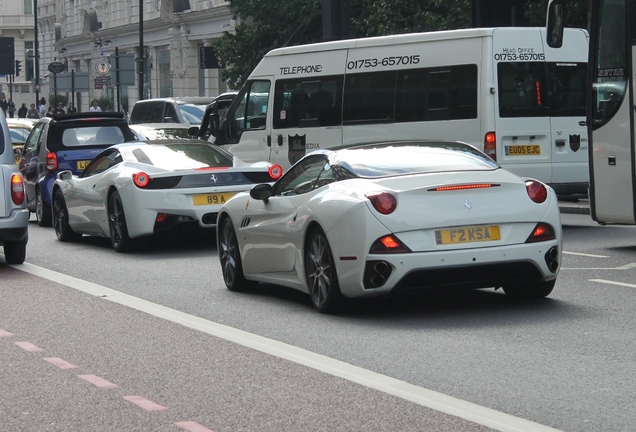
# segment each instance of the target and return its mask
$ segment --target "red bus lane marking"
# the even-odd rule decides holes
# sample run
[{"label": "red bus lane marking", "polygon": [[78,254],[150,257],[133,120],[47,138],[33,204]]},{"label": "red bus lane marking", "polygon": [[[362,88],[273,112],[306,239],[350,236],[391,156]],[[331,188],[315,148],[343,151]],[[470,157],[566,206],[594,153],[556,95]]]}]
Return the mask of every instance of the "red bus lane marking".
[{"label": "red bus lane marking", "polygon": [[13,334],[9,332],[2,329],[0,329],[0,337],[8,337],[13,336]]},{"label": "red bus lane marking", "polygon": [[180,428],[189,432],[216,432],[203,426],[195,422],[189,421],[185,421],[183,422],[179,422],[175,423],[176,426]]},{"label": "red bus lane marking", "polygon": [[60,358],[44,358],[44,360],[56,366],[61,369],[69,369],[78,368],[78,366],[72,364]]},{"label": "red bus lane marking", "polygon": [[95,375],[89,374],[87,375],[78,375],[79,378],[84,380],[94,385],[99,388],[104,388],[109,389],[118,387],[117,386],[117,385]]},{"label": "red bus lane marking", "polygon": [[124,399],[134,404],[147,411],[155,411],[166,410],[167,408],[163,406],[157,404],[151,401],[140,396],[124,396]]},{"label": "red bus lane marking", "polygon": [[15,342],[15,344],[24,350],[28,352],[37,352],[44,351],[44,349],[40,348],[29,342],[25,341],[26,342]]}]

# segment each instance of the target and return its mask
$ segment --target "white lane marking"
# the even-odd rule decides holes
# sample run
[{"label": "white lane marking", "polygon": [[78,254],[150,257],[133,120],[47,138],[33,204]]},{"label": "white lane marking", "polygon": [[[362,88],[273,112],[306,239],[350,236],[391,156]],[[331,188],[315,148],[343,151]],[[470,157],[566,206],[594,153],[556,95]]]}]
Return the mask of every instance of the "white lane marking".
[{"label": "white lane marking", "polygon": [[314,369],[403,399],[434,410],[451,415],[503,432],[560,432],[556,429],[427,389],[306,350],[188,314],[119,292],[115,290],[40,267],[26,263],[10,267],[69,287],[146,313],[222,339]]},{"label": "white lane marking", "polygon": [[636,263],[628,263],[628,264],[618,267],[596,268],[587,267],[585,268],[576,268],[562,267],[561,270],[626,270],[634,268],[636,268]]},{"label": "white lane marking", "polygon": [[632,284],[614,281],[605,280],[601,279],[590,279],[591,282],[595,282],[620,286],[634,288],[636,288],[636,284]]},{"label": "white lane marking", "polygon": [[599,255],[590,254],[580,253],[573,252],[563,251],[563,254],[575,255],[579,256],[583,256],[597,258],[609,258],[609,256]]}]

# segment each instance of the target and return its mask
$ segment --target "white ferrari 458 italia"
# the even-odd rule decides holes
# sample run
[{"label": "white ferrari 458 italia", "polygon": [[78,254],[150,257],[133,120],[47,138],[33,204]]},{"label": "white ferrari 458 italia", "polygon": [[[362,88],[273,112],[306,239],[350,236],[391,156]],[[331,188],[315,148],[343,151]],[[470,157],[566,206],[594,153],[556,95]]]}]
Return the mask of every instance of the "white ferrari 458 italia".
[{"label": "white ferrari 458 italia", "polygon": [[266,162],[247,164],[219,147],[199,140],[161,140],[120,144],[109,147],[97,155],[86,167],[80,175],[73,175],[69,170],[58,173],[52,192],[53,223],[57,237],[62,241],[72,241],[84,234],[110,238],[114,249],[119,252],[128,251],[136,238],[170,230],[183,223],[196,223],[202,227],[214,227],[220,207],[237,192],[249,190],[254,184],[273,182],[282,175],[282,167]]},{"label": "white ferrari 458 italia", "polygon": [[505,170],[481,151],[463,142],[390,142],[319,151],[306,155],[273,184],[256,185],[248,192],[237,194],[221,207],[216,228],[219,258],[226,286],[233,291],[243,290],[260,281],[294,288],[310,294],[314,306],[320,313],[336,312],[343,299],[382,295],[427,287],[502,288],[508,296],[518,298],[543,298],[553,290],[560,266],[562,250],[562,232],[557,196],[550,187],[536,180],[520,177]]}]

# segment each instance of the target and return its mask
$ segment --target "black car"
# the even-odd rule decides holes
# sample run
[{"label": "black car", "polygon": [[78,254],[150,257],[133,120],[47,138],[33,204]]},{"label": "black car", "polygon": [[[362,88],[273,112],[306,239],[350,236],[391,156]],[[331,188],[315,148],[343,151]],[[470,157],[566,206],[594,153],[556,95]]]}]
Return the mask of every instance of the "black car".
[{"label": "black car", "polygon": [[35,123],[22,151],[19,163],[19,168],[24,178],[27,203],[27,208],[36,214],[37,221],[40,226],[51,226],[51,193],[57,172],[70,169],[74,174],[80,174],[88,163],[102,150],[114,144],[137,141],[136,135],[129,127],[124,114],[113,112],[88,112],[90,113],[70,114],[42,118]]}]

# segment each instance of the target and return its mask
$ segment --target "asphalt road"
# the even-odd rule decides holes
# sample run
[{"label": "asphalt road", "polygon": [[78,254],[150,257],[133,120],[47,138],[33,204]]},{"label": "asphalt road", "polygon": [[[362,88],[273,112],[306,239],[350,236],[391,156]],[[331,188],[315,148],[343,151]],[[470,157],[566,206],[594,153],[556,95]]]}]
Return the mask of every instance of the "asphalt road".
[{"label": "asphalt road", "polygon": [[[636,278],[636,227],[598,227],[586,215],[565,213],[563,217],[566,255],[554,293],[545,301],[521,304],[510,302],[502,293],[491,291],[426,293],[415,297],[358,302],[344,315],[333,317],[315,314],[306,295],[265,284],[249,294],[234,294],[224,289],[212,240],[201,236],[177,242],[151,243],[147,249],[129,255],[115,254],[105,240],[85,238],[77,244],[58,243],[52,231],[31,223],[27,266],[0,266],[0,328],[13,335],[0,337],[0,355],[9,361],[0,363],[0,424],[15,425],[14,430],[175,430],[177,422],[190,421],[212,430],[477,430],[483,426],[499,430],[623,431],[631,429],[636,419],[634,412],[633,295]],[[136,395],[168,409],[146,412],[123,397]],[[101,389],[77,376],[94,374],[118,385],[115,389]],[[78,365],[77,369],[60,369],[43,359],[51,356]],[[14,344],[28,340],[45,351],[30,352]],[[86,429],[67,427],[88,424]]]}]

